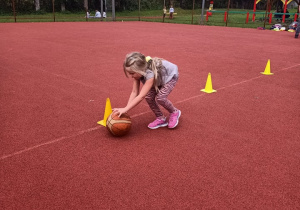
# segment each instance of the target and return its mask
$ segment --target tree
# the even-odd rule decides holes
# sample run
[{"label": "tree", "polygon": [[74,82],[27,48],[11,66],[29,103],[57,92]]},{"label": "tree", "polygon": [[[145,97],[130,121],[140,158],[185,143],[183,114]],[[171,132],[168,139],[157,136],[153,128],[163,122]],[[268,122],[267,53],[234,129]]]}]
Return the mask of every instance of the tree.
[{"label": "tree", "polygon": [[39,0],[35,0],[35,11],[39,11],[40,9],[40,1]]},{"label": "tree", "polygon": [[300,11],[299,12],[300,8],[300,0],[294,0],[294,3],[295,1],[298,5],[297,13],[299,13]]},{"label": "tree", "polygon": [[86,11],[89,9],[88,4],[88,0],[84,0],[84,7]]}]

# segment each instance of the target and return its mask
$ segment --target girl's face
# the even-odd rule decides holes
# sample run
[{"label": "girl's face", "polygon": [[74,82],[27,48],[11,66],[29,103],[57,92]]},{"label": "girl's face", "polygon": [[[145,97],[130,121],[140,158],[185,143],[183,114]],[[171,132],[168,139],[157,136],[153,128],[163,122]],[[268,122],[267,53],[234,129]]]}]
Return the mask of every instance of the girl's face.
[{"label": "girl's face", "polygon": [[126,67],[125,69],[128,74],[133,78],[135,79],[139,79],[143,76],[142,75],[131,70],[130,67]]}]

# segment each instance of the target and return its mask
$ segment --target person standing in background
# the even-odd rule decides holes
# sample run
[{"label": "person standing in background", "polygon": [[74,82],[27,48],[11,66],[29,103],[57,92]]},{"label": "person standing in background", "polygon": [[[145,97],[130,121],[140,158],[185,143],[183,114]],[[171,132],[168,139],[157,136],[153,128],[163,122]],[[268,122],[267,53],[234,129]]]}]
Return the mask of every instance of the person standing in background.
[{"label": "person standing in background", "polygon": [[172,19],[173,19],[173,15],[174,11],[173,5],[171,5],[169,11],[170,15],[169,18]]},{"label": "person standing in background", "polygon": [[167,12],[166,7],[167,6],[164,6],[163,11],[163,18],[165,18]]}]

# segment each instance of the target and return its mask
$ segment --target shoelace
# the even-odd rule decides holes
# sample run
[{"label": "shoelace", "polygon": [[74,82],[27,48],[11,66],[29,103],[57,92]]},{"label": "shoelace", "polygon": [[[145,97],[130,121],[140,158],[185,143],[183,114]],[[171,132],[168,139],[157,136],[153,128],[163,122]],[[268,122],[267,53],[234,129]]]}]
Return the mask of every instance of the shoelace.
[{"label": "shoelace", "polygon": [[157,124],[161,123],[165,121],[166,120],[158,118],[152,123],[157,123]]},{"label": "shoelace", "polygon": [[170,116],[170,121],[175,121],[177,118],[175,113],[172,113]]}]

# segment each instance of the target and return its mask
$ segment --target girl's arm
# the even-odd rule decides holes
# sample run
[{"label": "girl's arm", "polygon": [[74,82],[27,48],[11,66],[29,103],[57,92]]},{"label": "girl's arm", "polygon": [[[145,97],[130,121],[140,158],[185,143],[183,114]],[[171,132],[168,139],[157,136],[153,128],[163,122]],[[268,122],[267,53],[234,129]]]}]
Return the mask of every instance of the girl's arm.
[{"label": "girl's arm", "polygon": [[133,90],[130,96],[130,98],[126,107],[122,108],[115,108],[114,111],[115,112],[119,113],[119,117],[120,116],[124,113],[125,113],[130,110],[141,102],[145,97],[152,87],[154,82],[154,78],[150,78],[152,79],[147,80],[138,94],[136,94],[136,88],[137,86],[134,81],[134,83]]},{"label": "girl's arm", "polygon": [[129,98],[127,105],[136,97],[139,95],[140,89],[140,80],[134,79],[132,91]]}]

